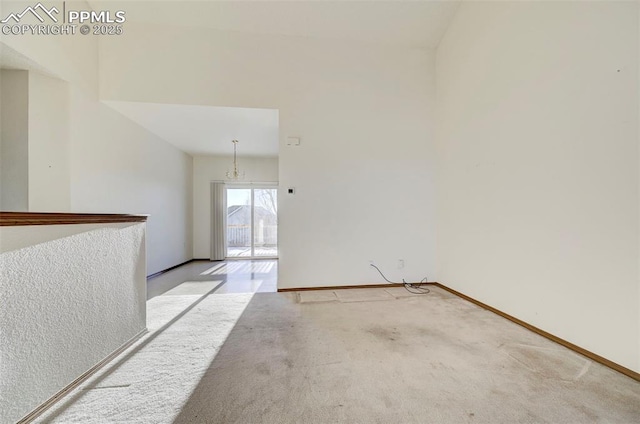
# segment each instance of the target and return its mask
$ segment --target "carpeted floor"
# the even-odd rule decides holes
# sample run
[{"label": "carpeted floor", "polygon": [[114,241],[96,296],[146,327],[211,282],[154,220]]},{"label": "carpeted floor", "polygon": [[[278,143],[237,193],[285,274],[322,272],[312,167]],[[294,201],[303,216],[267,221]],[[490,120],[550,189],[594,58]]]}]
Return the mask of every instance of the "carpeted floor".
[{"label": "carpeted floor", "polygon": [[180,289],[154,298],[148,302],[150,334],[98,375],[80,387],[37,422],[84,423],[510,423],[640,423],[640,383],[589,360],[497,316],[435,287],[428,295],[411,295],[402,288],[279,293],[184,295]]}]

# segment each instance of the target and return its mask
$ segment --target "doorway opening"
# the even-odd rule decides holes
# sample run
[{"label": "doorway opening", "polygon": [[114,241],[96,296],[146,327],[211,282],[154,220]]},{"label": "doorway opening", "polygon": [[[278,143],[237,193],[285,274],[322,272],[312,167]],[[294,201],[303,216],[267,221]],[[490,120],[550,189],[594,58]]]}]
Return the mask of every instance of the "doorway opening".
[{"label": "doorway opening", "polygon": [[226,188],[226,257],[230,259],[235,258],[278,258],[277,232],[278,226],[277,203],[277,187],[263,186],[235,186]]}]

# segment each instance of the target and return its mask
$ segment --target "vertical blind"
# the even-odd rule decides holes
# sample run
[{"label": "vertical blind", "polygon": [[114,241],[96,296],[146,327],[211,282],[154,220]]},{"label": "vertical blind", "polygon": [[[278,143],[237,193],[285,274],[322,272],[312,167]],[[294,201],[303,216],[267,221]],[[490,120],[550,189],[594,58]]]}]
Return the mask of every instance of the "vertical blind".
[{"label": "vertical blind", "polygon": [[211,182],[211,208],[212,212],[211,233],[211,239],[210,260],[224,260],[226,255],[225,249],[226,249],[225,213],[224,206],[225,184],[222,182]]}]

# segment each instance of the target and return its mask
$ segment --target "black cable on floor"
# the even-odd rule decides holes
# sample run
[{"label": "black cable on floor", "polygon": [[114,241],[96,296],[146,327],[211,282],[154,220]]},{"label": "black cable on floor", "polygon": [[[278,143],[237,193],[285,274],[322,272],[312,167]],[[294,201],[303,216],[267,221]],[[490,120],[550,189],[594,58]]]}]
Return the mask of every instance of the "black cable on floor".
[{"label": "black cable on floor", "polygon": [[[421,282],[416,284],[412,283],[408,283],[403,279],[403,285],[406,290],[413,294],[426,294],[431,291],[427,288],[420,285],[423,283],[427,283],[428,281],[427,276],[421,280]],[[369,264],[378,271],[385,281],[392,284],[401,284],[389,280],[386,277],[378,267],[372,263],[373,264]]]}]

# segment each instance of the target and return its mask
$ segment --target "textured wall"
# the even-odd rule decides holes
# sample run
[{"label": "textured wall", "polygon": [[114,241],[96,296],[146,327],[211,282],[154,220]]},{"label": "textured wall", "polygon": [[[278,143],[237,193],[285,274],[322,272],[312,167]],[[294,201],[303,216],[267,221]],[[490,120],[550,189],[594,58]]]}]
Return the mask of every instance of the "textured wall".
[{"label": "textured wall", "polygon": [[[22,227],[4,227],[0,229],[0,297],[2,304],[0,316],[0,423],[15,422],[136,335],[145,328],[145,300],[146,296],[144,224],[105,224],[101,225],[86,225]],[[68,229],[68,236],[51,240],[50,233],[59,233],[62,228]],[[24,248],[18,245],[22,235],[36,244]]]}]

